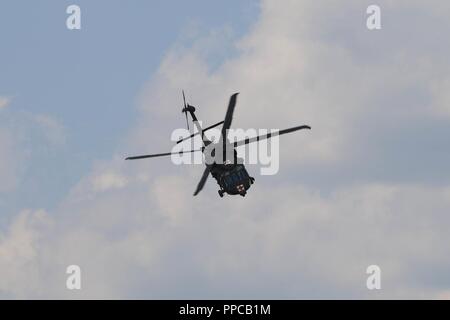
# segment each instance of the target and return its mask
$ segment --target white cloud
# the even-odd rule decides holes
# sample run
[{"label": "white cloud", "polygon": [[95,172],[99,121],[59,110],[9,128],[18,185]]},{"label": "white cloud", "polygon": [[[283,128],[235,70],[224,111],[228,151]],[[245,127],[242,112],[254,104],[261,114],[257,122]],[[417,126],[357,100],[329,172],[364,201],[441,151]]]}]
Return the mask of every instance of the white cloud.
[{"label": "white cloud", "polygon": [[40,242],[45,234],[45,230],[49,227],[51,221],[46,212],[42,210],[35,211],[25,210],[17,215],[5,234],[0,234],[0,269],[2,273],[0,280],[0,293],[8,297],[17,298],[34,296],[38,296],[41,292],[45,292],[45,283],[42,279],[43,274],[40,273],[40,266],[39,261],[42,254],[42,249]]},{"label": "white cloud", "polygon": [[7,107],[7,106],[10,102],[10,99],[6,97],[1,97],[0,95],[0,110]]},{"label": "white cloud", "polygon": [[[133,196],[132,190],[100,200],[89,201],[65,211],[56,226],[35,217],[28,213],[17,218],[1,245],[3,271],[14,264],[13,274],[0,290],[15,296],[18,287],[25,296],[108,298],[140,297],[155,298],[220,298],[224,297],[257,298],[361,297],[412,298],[441,295],[442,290],[431,285],[437,279],[444,279],[450,263],[446,253],[446,224],[450,222],[446,214],[450,203],[450,189],[386,185],[361,185],[341,189],[326,197],[303,186],[283,185],[275,189],[260,187],[246,199],[223,199],[219,204],[214,197],[194,200],[184,196],[186,181],[152,186],[158,190],[149,197],[145,191]],[[61,274],[68,264],[79,264],[86,275],[82,292],[74,295],[63,287],[64,278]],[[378,293],[365,290],[365,267],[374,263],[382,267],[383,291]],[[179,208],[172,212],[181,216],[166,218],[165,214],[170,207]],[[154,194],[165,199],[153,204],[149,203]],[[34,286],[28,287],[19,275],[25,275]],[[42,233],[42,221],[53,228]],[[450,284],[444,280],[439,287]],[[123,203],[124,199],[130,199],[134,202]],[[36,287],[45,283],[45,289]],[[197,201],[202,208],[194,207]]]},{"label": "white cloud", "polygon": [[97,176],[93,177],[92,182],[94,191],[99,192],[105,191],[111,189],[119,189],[125,187],[127,183],[127,178],[121,175],[114,173],[104,173]]}]

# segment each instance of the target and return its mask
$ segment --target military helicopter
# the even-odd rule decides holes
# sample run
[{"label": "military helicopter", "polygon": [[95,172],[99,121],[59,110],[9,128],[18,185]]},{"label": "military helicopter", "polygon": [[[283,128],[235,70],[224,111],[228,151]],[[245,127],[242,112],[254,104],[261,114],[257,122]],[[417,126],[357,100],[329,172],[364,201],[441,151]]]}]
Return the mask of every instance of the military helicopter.
[{"label": "military helicopter", "polygon": [[[254,183],[255,179],[249,175],[243,163],[242,159],[238,158],[235,148],[240,146],[296,131],[304,129],[312,129],[307,125],[303,125],[281,130],[277,132],[244,139],[230,143],[227,134],[232,122],[234,110],[236,105],[238,93],[233,94],[230,98],[228,106],[224,120],[204,129],[201,126],[195,114],[196,108],[186,102],[184,91],[182,91],[184,106],[182,110],[186,117],[187,126],[189,131],[189,127],[188,112],[198,131],[190,135],[177,141],[177,144],[192,138],[200,134],[202,139],[203,145],[201,149],[184,151],[144,155],[128,157],[124,160],[133,160],[158,157],[169,156],[176,154],[199,152],[203,152],[208,161],[206,161],[206,167],[194,193],[194,197],[202,190],[210,173],[215,178],[220,188],[218,191],[219,196],[223,197],[225,193],[232,195],[238,195],[245,196],[250,186]],[[218,143],[214,143],[205,136],[205,132],[222,124],[220,139]]]}]

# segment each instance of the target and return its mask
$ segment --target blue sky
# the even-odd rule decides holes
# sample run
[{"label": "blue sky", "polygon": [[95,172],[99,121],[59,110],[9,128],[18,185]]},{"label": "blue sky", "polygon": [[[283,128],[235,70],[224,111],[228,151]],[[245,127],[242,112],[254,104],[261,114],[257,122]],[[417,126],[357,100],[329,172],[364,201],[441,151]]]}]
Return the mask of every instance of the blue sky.
[{"label": "blue sky", "polygon": [[[136,119],[136,99],[146,81],[151,78],[165,54],[177,40],[188,44],[204,30],[230,28],[234,38],[242,35],[254,22],[258,14],[258,5],[256,1],[233,1],[225,3],[218,1],[129,1],[126,5],[121,1],[77,1],[82,10],[82,30],[70,31],[66,28],[66,8],[72,1],[42,1],[37,3],[26,1],[4,1],[1,6],[0,17],[0,35],[2,42],[0,65],[1,74],[0,81],[1,95],[12,97],[11,105],[2,115],[2,122],[14,123],[26,113],[50,115],[63,126],[66,137],[65,143],[56,150],[49,150],[38,145],[42,143],[38,137],[27,137],[23,143],[32,146],[19,188],[5,197],[1,202],[2,212],[12,212],[24,207],[52,207],[78,180],[92,165],[95,160],[108,158],[113,154],[121,138],[131,129]],[[212,56],[210,64],[218,64],[226,56],[232,54],[232,49],[225,47],[226,51]],[[29,130],[30,124],[26,124],[24,130]]]}]

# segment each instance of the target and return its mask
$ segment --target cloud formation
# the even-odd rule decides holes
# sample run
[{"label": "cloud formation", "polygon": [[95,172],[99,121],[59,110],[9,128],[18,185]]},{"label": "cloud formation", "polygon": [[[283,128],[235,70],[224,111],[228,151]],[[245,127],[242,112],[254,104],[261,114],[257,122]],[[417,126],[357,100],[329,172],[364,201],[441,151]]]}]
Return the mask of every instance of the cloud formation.
[{"label": "cloud formation", "polygon": [[[5,197],[13,192],[20,192],[20,188],[27,171],[41,155],[43,159],[49,155],[52,150],[64,146],[66,142],[66,129],[63,124],[51,115],[35,113],[24,111],[19,108],[11,108],[0,114],[0,194],[3,192]],[[0,97],[0,108],[6,109],[12,99]],[[4,199],[0,198],[0,210],[4,203]]]},{"label": "cloud formation", "polygon": [[5,107],[9,104],[10,100],[10,99],[6,97],[1,97],[0,95],[0,110],[4,108],[7,108]]},{"label": "cloud formation", "polygon": [[[208,64],[209,44],[216,42],[202,39],[191,47],[174,46],[141,94],[137,127],[126,139],[127,151],[162,150],[170,145],[169,136],[180,101],[179,88],[187,88],[190,103],[198,106],[199,116],[212,122],[222,119],[229,94],[241,91],[233,127],[282,128],[304,123],[313,126],[312,132],[281,138],[281,171],[279,177],[259,177],[246,198],[218,198],[212,179],[198,198],[190,196],[201,172],[200,167],[174,167],[168,159],[125,163],[121,154],[110,161],[98,163],[51,213],[27,211],[16,217],[0,241],[0,273],[15,265],[8,281],[0,282],[0,293],[6,297],[121,298],[446,298],[450,288],[447,227],[450,196],[447,168],[448,151],[439,150],[447,141],[449,119],[442,116],[446,111],[450,45],[431,35],[448,26],[449,5],[436,1],[380,1],[384,26],[380,32],[365,29],[365,10],[370,3],[358,1],[262,1],[260,18],[245,37],[235,43],[236,52],[214,70]],[[65,267],[77,263],[83,270],[83,288],[79,293],[65,290]],[[376,292],[366,290],[366,267],[375,263],[382,268],[382,291]],[[205,37],[219,37],[214,33]]]}]

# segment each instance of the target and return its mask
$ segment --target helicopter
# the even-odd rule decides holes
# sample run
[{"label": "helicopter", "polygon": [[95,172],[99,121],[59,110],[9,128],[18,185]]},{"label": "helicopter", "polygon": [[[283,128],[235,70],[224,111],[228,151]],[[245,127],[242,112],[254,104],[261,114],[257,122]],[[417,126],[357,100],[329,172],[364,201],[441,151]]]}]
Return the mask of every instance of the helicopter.
[{"label": "helicopter", "polygon": [[[256,180],[249,175],[241,159],[237,157],[236,148],[240,146],[300,130],[305,129],[312,129],[307,125],[302,125],[250,138],[248,138],[230,143],[227,135],[232,122],[234,110],[236,105],[238,93],[233,94],[230,98],[228,106],[224,120],[213,125],[203,129],[196,116],[196,108],[186,102],[185,94],[183,89],[182,93],[184,105],[181,112],[185,114],[188,131],[189,127],[188,113],[189,113],[196,128],[197,132],[175,142],[178,144],[201,134],[201,137],[203,146],[199,149],[184,151],[144,155],[127,157],[125,160],[134,160],[167,156],[178,154],[198,152],[203,152],[206,160],[205,167],[201,178],[193,195],[196,196],[203,188],[210,174],[215,178],[220,188],[218,191],[219,196],[223,197],[225,193],[231,195],[240,195],[244,197],[251,186]],[[220,140],[215,144],[205,136],[205,132],[222,124]]]}]

